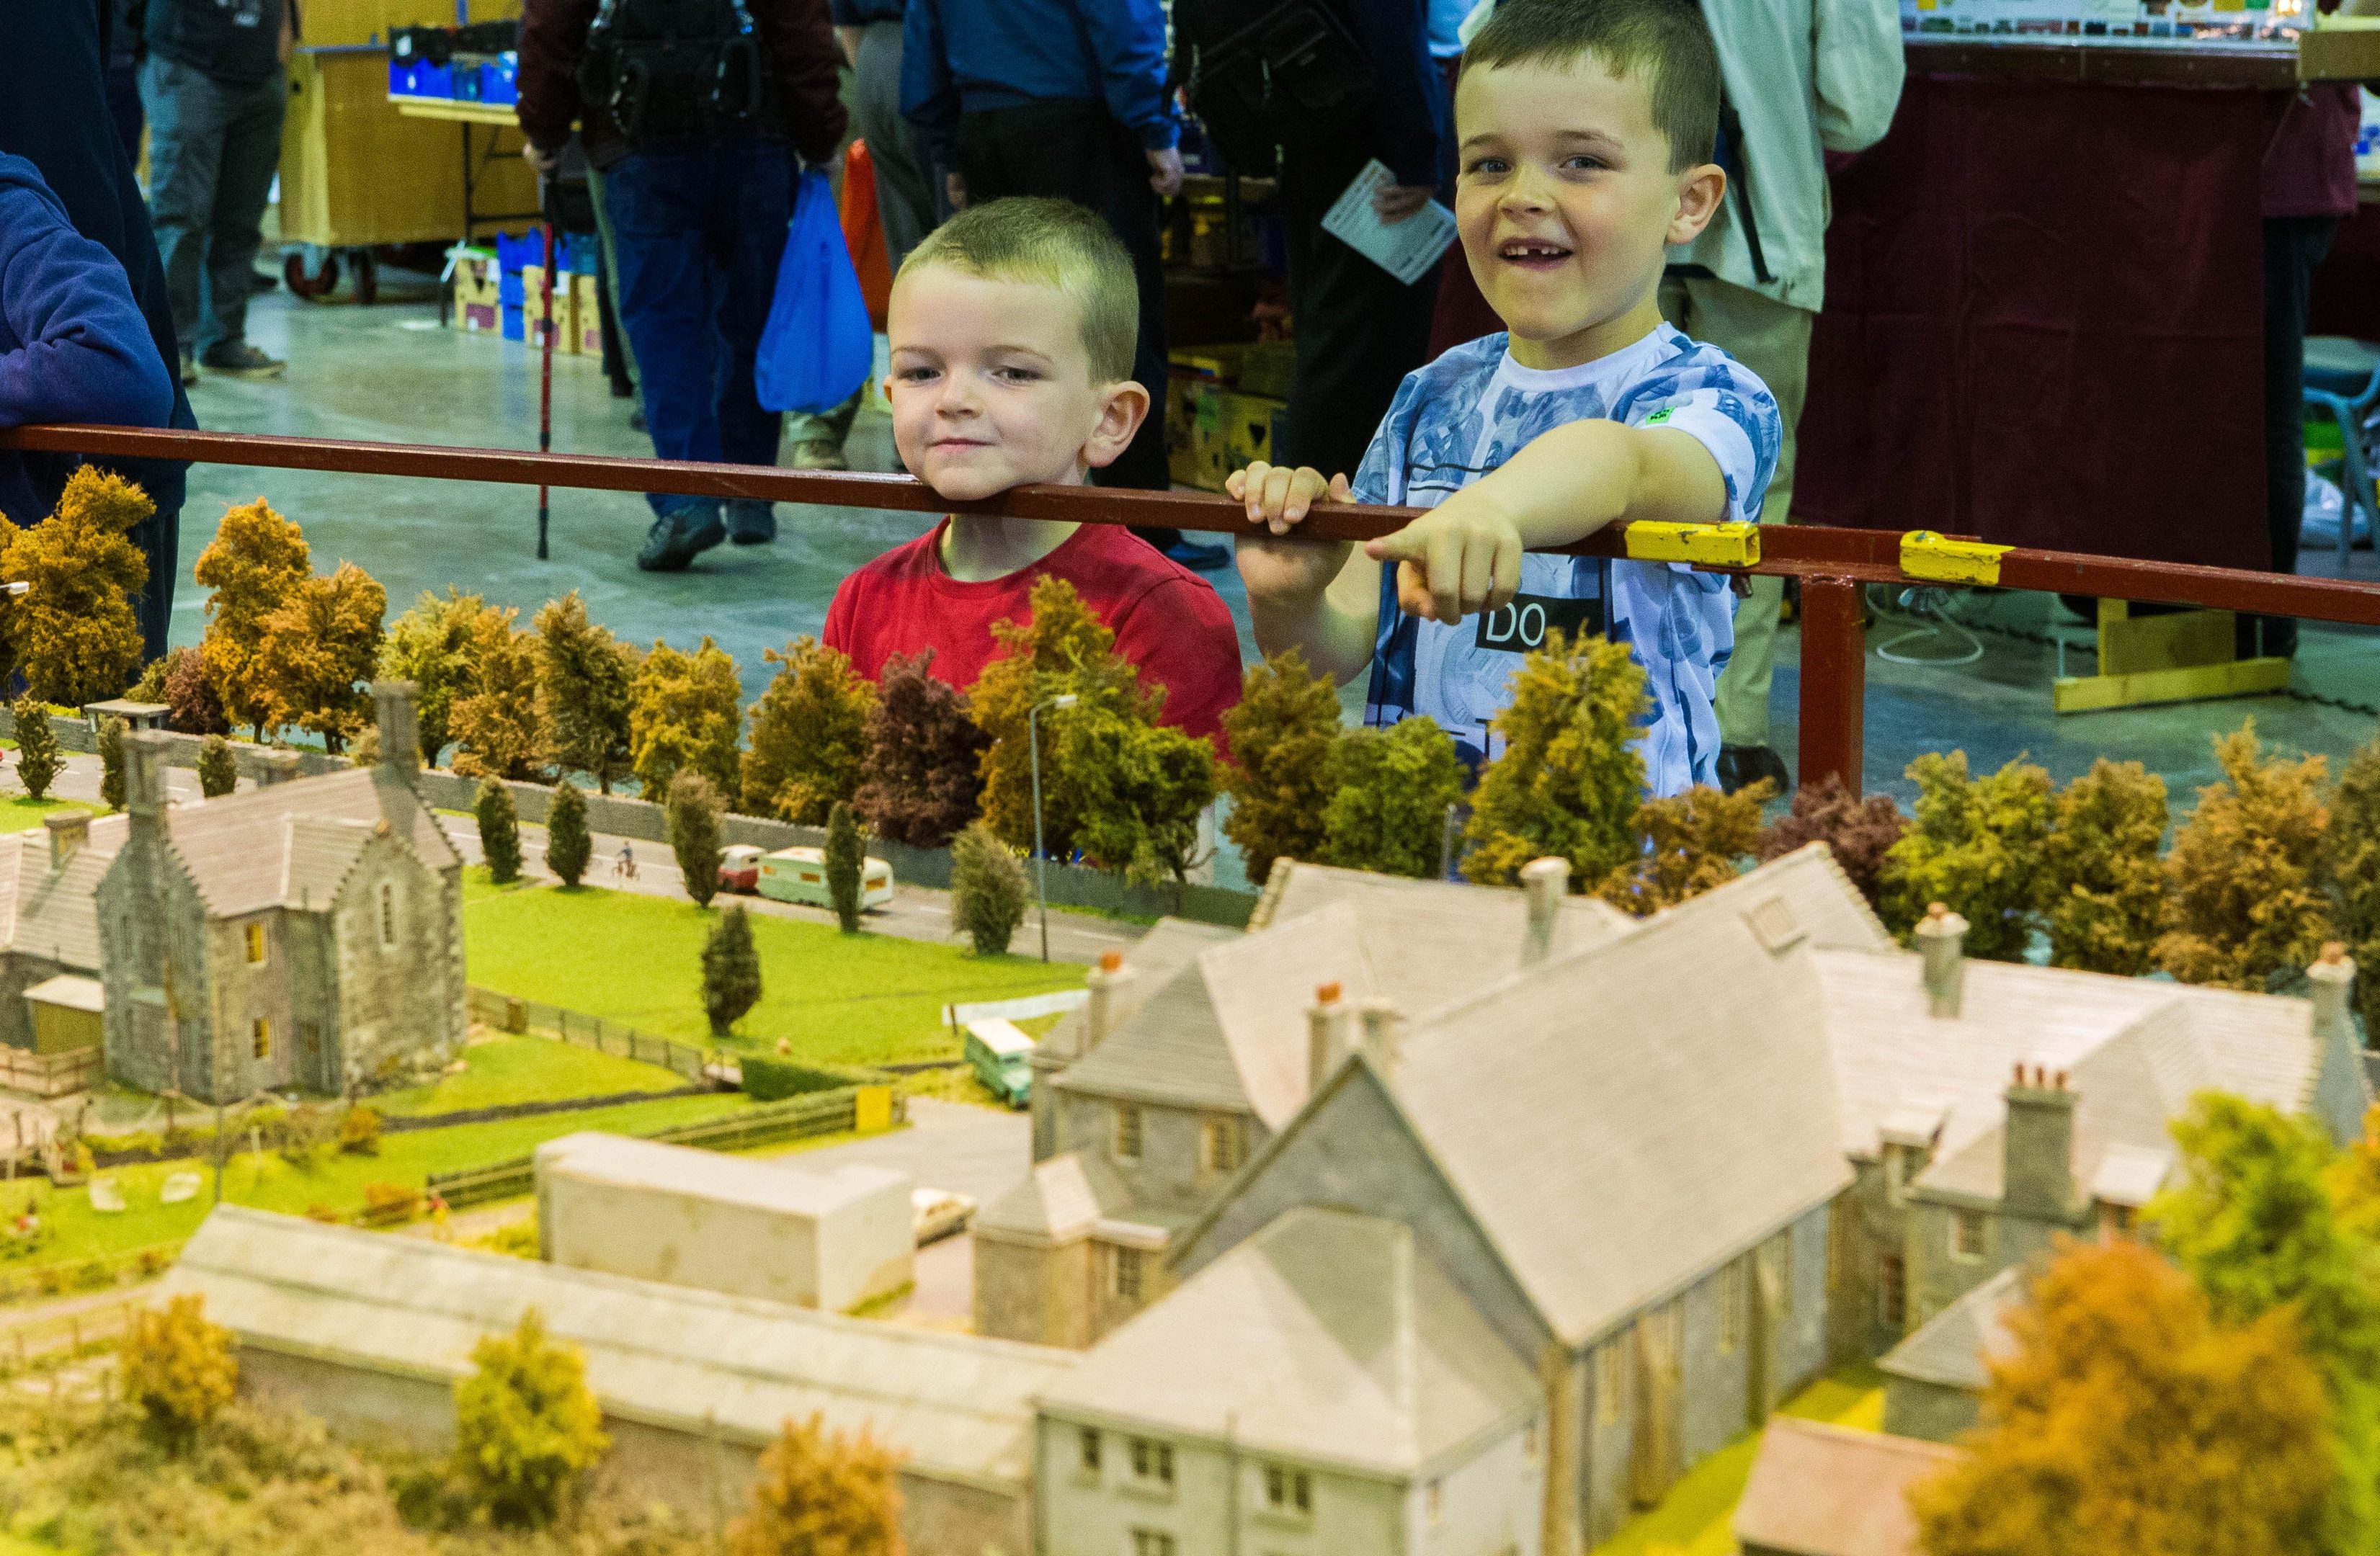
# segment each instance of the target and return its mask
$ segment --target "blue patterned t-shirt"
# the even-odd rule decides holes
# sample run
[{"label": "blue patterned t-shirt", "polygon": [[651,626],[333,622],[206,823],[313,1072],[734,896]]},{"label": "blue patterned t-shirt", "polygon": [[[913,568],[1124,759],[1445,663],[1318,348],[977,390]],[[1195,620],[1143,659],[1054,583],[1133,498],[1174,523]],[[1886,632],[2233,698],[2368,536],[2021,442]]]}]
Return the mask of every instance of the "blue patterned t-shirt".
[{"label": "blue patterned t-shirt", "polygon": [[[1519,594],[1510,606],[1449,626],[1400,612],[1393,568],[1383,568],[1380,620],[1367,697],[1366,723],[1382,728],[1416,714],[1435,718],[1474,765],[1501,748],[1487,726],[1511,701],[1511,676],[1550,625],[1625,642],[1646,674],[1652,705],[1638,742],[1650,794],[1671,795],[1695,783],[1714,784],[1720,738],[1713,705],[1717,678],[1732,653],[1732,597],[1727,577],[1678,565],[1533,554],[1524,557]],[[1760,380],[1719,348],[1693,341],[1666,322],[1634,344],[1574,368],[1537,371],[1513,362],[1501,333],[1460,345],[1406,377],[1352,485],[1357,501],[1429,508],[1505,463],[1524,445],[1560,424],[1596,418],[1677,428],[1707,447],[1726,481],[1728,520],[1755,521],[1781,445],[1779,409]]]}]

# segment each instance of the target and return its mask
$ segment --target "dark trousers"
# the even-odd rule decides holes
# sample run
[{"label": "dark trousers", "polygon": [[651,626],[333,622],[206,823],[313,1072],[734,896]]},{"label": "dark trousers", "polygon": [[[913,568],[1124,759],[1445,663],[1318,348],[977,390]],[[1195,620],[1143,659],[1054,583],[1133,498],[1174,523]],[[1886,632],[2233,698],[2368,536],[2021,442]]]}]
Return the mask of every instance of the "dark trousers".
[{"label": "dark trousers", "polygon": [[[2303,343],[2312,283],[2331,243],[2338,220],[2331,217],[2268,217],[2264,220],[2264,361],[2267,519],[2274,572],[2296,573],[2306,486],[2303,429]],[[2264,618],[2264,645],[2268,652],[2286,652],[2294,645],[2296,622],[2285,618]],[[2343,522],[2352,521],[2351,507]]]},{"label": "dark trousers", "polygon": [[261,84],[229,83],[152,54],[141,66],[140,87],[151,134],[151,210],[181,350],[187,353],[243,341],[253,264],[261,241],[261,223],[278,163],[287,88],[279,73]]},{"label": "dark trousers", "polygon": [[[794,197],[793,152],[781,141],[722,139],[634,152],[602,173],[602,200],[613,241],[621,319],[633,349],[648,427],[658,457],[668,460],[775,464],[783,418],[759,406],[753,368],[771,303]],[[716,505],[715,500],[649,493],[656,514]]]},{"label": "dark trousers", "polygon": [[1283,464],[1312,466],[1327,475],[1355,472],[1404,375],[1426,361],[1438,282],[1435,269],[1409,287],[1320,227],[1323,217],[1370,158],[1360,148],[1285,148],[1279,198],[1287,247],[1290,300],[1296,343],[1295,379],[1281,427],[1275,431],[1275,460]]}]

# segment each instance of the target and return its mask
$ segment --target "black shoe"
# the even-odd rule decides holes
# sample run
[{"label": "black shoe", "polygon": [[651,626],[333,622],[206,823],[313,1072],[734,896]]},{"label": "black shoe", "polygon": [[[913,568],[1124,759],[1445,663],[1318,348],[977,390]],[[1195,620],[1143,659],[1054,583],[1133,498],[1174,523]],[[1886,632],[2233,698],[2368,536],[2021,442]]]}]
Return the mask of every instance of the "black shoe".
[{"label": "black shoe", "polygon": [[1780,795],[1793,788],[1791,777],[1777,751],[1766,745],[1723,744],[1716,764],[1721,791],[1732,795],[1764,778],[1772,780]]},{"label": "black shoe", "polygon": [[2299,622],[2291,618],[2240,614],[2235,621],[2235,650],[2237,658],[2245,659],[2258,657],[2294,657],[2298,648]]},{"label": "black shoe", "polygon": [[647,420],[640,407],[632,408],[629,418],[629,425],[633,430],[642,432],[648,430]]},{"label": "black shoe", "polygon": [[638,566],[644,571],[671,572],[684,571],[697,555],[720,544],[727,533],[715,508],[681,509],[656,518],[636,559]]},{"label": "black shoe", "polygon": [[1233,555],[1232,548],[1226,545],[1197,542],[1184,537],[1163,549],[1163,553],[1168,559],[1184,567],[1198,572],[1218,571],[1229,566]]},{"label": "black shoe", "polygon": [[209,373],[251,380],[277,378],[285,370],[286,362],[272,356],[244,341],[233,342],[217,342],[200,356],[200,364]]},{"label": "black shoe", "polygon": [[771,544],[777,536],[777,522],[771,502],[756,500],[729,500],[724,506],[724,526],[729,540],[737,547]]}]

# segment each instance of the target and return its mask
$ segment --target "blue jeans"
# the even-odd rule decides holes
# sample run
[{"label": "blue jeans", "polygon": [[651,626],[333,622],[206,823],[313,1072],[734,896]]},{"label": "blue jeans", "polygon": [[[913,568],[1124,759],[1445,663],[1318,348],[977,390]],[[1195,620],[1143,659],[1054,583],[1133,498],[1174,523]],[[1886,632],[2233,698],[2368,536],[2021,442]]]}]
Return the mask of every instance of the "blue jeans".
[{"label": "blue jeans", "polygon": [[[754,361],[770,309],[791,214],[795,184],[793,152],[781,140],[686,140],[632,153],[603,172],[603,199],[617,262],[619,309],[638,366],[647,423],[657,456],[666,460],[775,464],[782,428],[781,416],[761,409],[755,391]],[[656,514],[716,508],[716,500],[649,493]]]}]

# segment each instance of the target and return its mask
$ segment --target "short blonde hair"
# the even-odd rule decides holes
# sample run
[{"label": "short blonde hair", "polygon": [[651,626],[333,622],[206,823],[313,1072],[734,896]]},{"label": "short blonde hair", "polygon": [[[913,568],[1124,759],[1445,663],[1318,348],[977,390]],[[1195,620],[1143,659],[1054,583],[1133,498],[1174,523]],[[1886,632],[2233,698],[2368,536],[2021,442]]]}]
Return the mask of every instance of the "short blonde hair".
[{"label": "short blonde hair", "polygon": [[1081,334],[1095,382],[1120,382],[1133,378],[1139,321],[1137,285],[1131,256],[1101,217],[1067,200],[1041,198],[1010,198],[970,206],[928,235],[903,262],[901,275],[932,265],[944,265],[982,279],[1047,284],[1075,299],[1079,309]]}]

